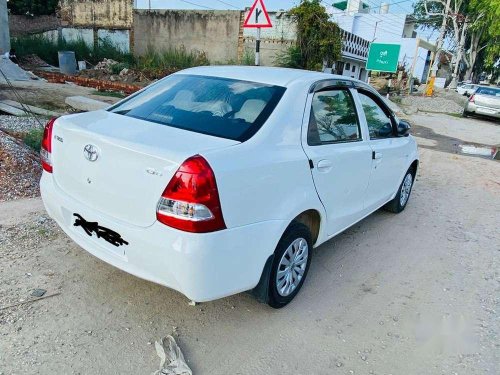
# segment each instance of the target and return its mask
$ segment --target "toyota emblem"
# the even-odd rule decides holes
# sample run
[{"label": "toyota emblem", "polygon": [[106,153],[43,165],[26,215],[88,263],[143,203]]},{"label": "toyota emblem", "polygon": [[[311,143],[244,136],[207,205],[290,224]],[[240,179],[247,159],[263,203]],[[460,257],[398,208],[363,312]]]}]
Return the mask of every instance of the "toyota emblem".
[{"label": "toyota emblem", "polygon": [[91,144],[87,144],[84,148],[84,155],[86,159],[92,162],[94,162],[98,159],[99,155],[99,152],[97,147]]}]

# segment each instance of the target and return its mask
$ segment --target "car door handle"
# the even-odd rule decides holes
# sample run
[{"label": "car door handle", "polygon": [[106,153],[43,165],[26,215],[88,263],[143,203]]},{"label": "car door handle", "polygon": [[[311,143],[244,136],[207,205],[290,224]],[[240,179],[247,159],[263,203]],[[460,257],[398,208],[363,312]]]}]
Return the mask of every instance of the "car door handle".
[{"label": "car door handle", "polygon": [[373,151],[372,155],[372,159],[374,160],[378,160],[382,159],[383,154],[379,152]]},{"label": "car door handle", "polygon": [[325,160],[321,160],[317,163],[317,167],[318,171],[323,171],[323,172],[327,171],[331,169],[333,165],[333,163],[329,160],[323,159]]}]

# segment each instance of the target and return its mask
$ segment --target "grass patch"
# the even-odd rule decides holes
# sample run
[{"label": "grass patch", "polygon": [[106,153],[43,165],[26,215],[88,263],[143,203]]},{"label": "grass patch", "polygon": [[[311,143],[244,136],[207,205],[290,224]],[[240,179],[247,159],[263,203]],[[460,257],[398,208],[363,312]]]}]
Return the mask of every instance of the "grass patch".
[{"label": "grass patch", "polygon": [[34,150],[34,151],[39,152],[41,148],[41,143],[43,136],[44,129],[33,129],[24,135],[23,140],[26,145]]},{"label": "grass patch", "polygon": [[121,99],[126,97],[127,95],[124,94],[120,92],[104,91],[100,91],[96,90],[92,92],[92,95],[95,95],[109,97],[119,98]]},{"label": "grass patch", "polygon": [[183,47],[179,48],[171,48],[161,51],[156,51],[150,47],[144,55],[136,58],[135,69],[142,71],[143,73],[151,78],[159,78],[179,70],[197,66],[210,65],[210,62],[204,52],[188,51]]},{"label": "grass patch", "polygon": [[109,38],[99,40],[99,46],[96,50],[88,45],[81,39],[74,41],[67,41],[62,38],[52,41],[45,37],[36,35],[30,35],[17,38],[12,38],[11,42],[12,46],[16,51],[17,56],[21,58],[28,55],[35,54],[51,65],[58,66],[58,51],[74,51],[77,60],[85,60],[94,65],[105,58],[116,60],[126,67],[134,63],[134,59],[133,55],[129,53],[125,53],[120,50],[111,42]]}]

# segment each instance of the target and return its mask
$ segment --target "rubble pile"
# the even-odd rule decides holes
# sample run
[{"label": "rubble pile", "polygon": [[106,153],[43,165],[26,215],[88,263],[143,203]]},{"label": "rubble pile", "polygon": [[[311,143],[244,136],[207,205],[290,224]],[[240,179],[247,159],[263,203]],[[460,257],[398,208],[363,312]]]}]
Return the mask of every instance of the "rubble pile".
[{"label": "rubble pile", "polygon": [[103,58],[105,59],[95,65],[94,69],[97,70],[103,70],[107,72],[108,73],[112,73],[113,66],[118,64],[120,63],[112,59]]}]

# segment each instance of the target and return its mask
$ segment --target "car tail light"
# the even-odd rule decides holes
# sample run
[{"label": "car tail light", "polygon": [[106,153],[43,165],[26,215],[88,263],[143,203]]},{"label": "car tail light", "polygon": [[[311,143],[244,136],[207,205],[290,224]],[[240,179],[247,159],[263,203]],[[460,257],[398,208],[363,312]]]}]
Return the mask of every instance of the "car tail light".
[{"label": "car tail light", "polygon": [[222,213],[219,196],[214,173],[207,161],[201,155],[196,155],[186,160],[179,168],[166,187],[158,204],[157,209],[157,220],[166,225],[184,231],[198,233],[203,233],[221,230],[226,228]]},{"label": "car tail light", "polygon": [[56,118],[52,118],[45,126],[42,140],[40,153],[42,166],[45,171],[51,173],[53,172],[52,160],[51,156],[52,146],[52,132],[53,128]]},{"label": "car tail light", "polygon": [[470,96],[469,101],[469,102],[474,103],[474,99],[475,100],[474,94]]}]

